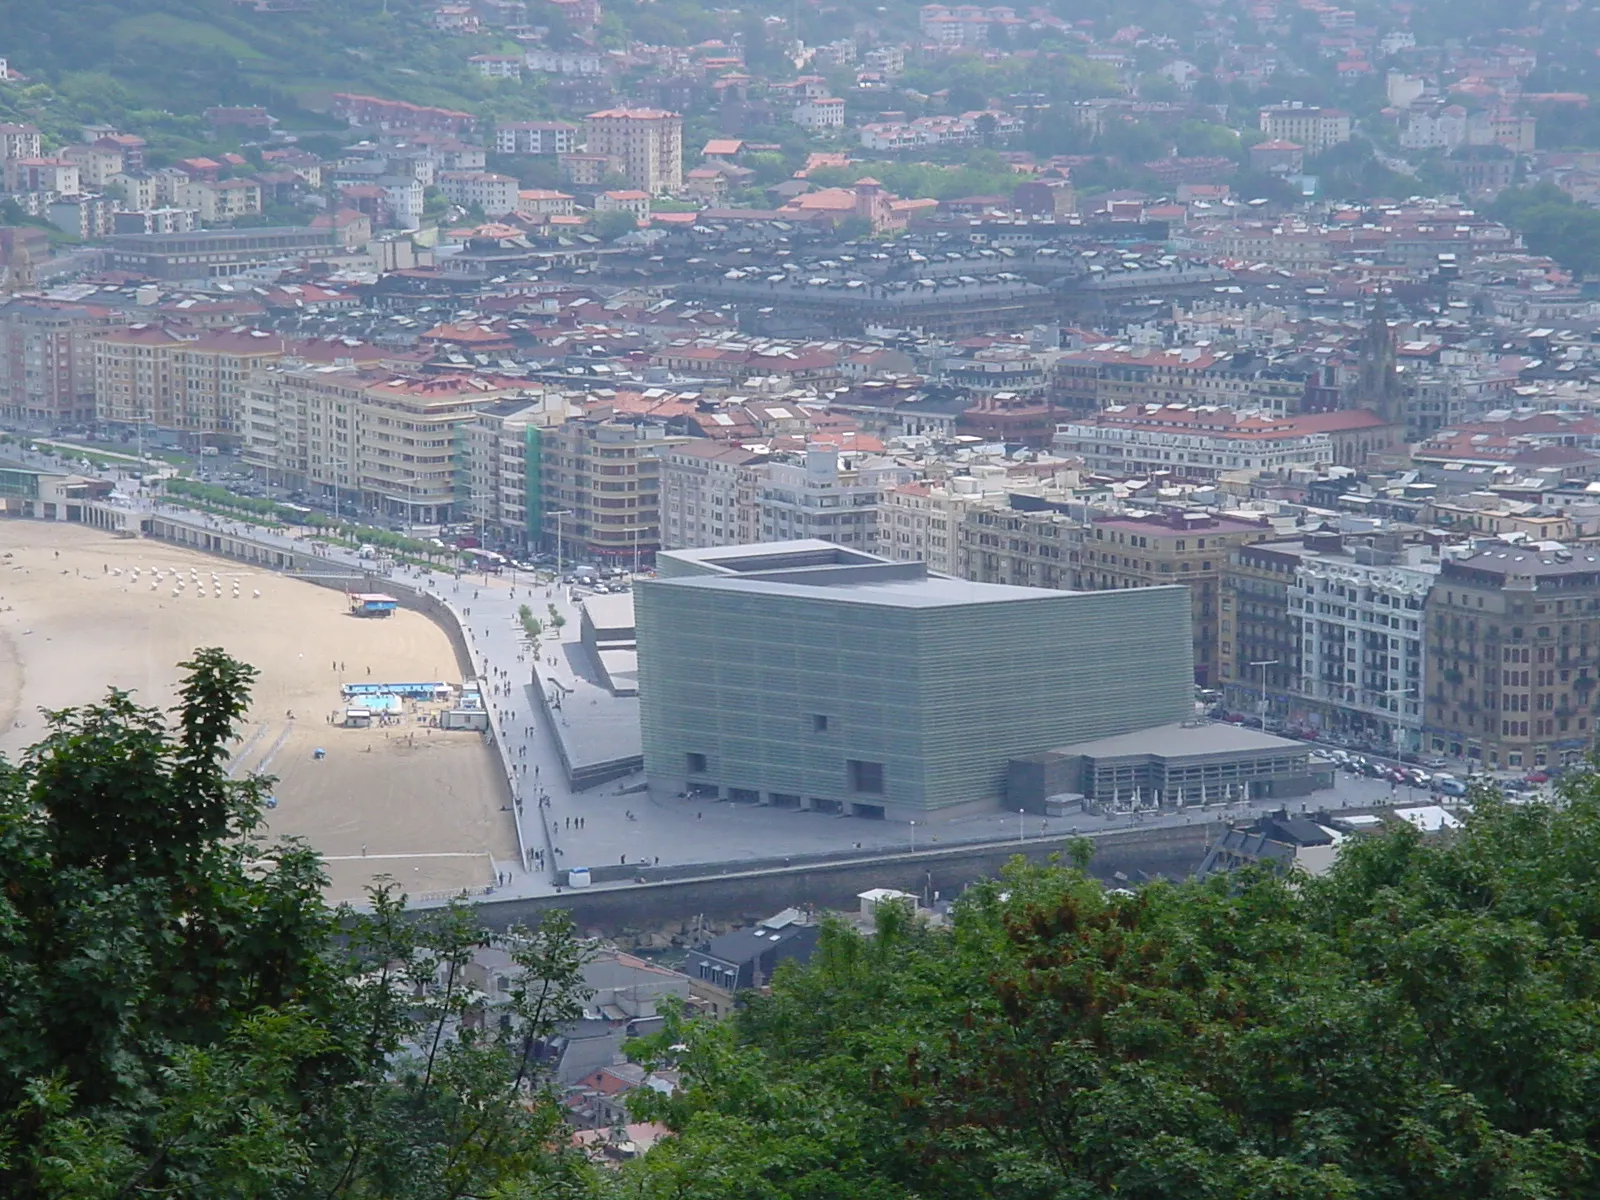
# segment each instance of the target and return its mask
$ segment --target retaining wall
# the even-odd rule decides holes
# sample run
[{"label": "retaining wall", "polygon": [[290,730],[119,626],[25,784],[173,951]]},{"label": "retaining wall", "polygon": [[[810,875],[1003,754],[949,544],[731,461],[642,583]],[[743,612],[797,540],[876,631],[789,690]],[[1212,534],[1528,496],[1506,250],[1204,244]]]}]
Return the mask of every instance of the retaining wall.
[{"label": "retaining wall", "polygon": [[[828,908],[854,909],[858,893],[874,887],[896,888],[930,898],[935,891],[948,898],[979,879],[994,877],[1017,854],[1040,864],[1065,851],[1070,836],[890,855],[688,879],[649,882],[628,887],[568,890],[554,896],[480,901],[477,912],[494,929],[536,921],[540,914],[557,908],[571,911],[580,929],[608,934],[661,925],[700,915],[712,920],[760,919],[789,906],[812,905]],[[1193,873],[1205,855],[1209,825],[1111,832],[1090,837],[1097,848],[1089,870],[1104,881],[1136,883],[1153,875],[1179,879]]]}]

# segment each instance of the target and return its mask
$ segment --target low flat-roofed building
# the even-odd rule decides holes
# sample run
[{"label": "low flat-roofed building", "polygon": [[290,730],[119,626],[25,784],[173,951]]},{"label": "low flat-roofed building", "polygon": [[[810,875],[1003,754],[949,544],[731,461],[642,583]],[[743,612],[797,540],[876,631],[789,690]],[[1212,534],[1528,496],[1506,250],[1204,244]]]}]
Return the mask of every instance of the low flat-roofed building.
[{"label": "low flat-roofed building", "polygon": [[1318,787],[1332,785],[1331,769],[1311,764],[1311,748],[1303,743],[1226,723],[1198,723],[1190,721],[1142,729],[1083,742],[1013,760],[1008,771],[1007,807],[1044,811],[1052,795],[1081,795],[1090,805],[1107,810],[1186,807],[1225,801],[1302,795]]},{"label": "low flat-roofed building", "polygon": [[1192,713],[1192,654],[1187,593],[1176,586],[1084,593],[971,582],[931,573],[924,562],[901,562],[815,540],[660,553],[657,578],[635,582],[642,731],[647,776],[654,787],[785,807],[907,820],[995,810],[1004,798],[1009,760],[1039,750],[1181,721]]}]

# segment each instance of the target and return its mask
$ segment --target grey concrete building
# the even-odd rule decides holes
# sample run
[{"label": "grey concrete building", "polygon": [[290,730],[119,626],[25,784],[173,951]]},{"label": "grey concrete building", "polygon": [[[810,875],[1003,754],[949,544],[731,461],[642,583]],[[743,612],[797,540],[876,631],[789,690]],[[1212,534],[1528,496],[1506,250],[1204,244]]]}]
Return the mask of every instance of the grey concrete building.
[{"label": "grey concrete building", "polygon": [[905,820],[938,819],[1002,806],[1009,759],[1047,749],[1181,721],[1192,716],[1192,656],[1188,593],[1177,586],[1081,594],[970,582],[931,573],[923,562],[898,562],[816,540],[661,553],[656,580],[639,580],[635,589],[642,733],[647,777],[655,787],[771,804]]}]

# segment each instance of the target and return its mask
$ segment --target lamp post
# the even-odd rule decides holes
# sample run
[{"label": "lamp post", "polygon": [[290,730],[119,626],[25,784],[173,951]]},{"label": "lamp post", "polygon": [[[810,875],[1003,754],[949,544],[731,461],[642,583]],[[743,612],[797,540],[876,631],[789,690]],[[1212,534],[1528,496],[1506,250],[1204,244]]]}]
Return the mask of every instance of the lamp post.
[{"label": "lamp post", "polygon": [[1268,708],[1266,673],[1268,667],[1279,664],[1280,660],[1256,660],[1249,663],[1249,667],[1259,667],[1261,671],[1261,699],[1259,705],[1259,715],[1260,727],[1265,733],[1265,725]]},{"label": "lamp post", "polygon": [[561,519],[567,515],[572,515],[572,510],[557,510],[544,515],[556,518],[557,545],[556,554],[556,573],[559,579],[563,568],[562,527]]},{"label": "lamp post", "polygon": [[1019,844],[1025,841],[1025,823],[1026,809],[1018,809],[1019,821]]},{"label": "lamp post", "polygon": [[911,829],[911,851],[914,853],[916,849],[916,827],[918,823],[915,819],[909,822]]},{"label": "lamp post", "polygon": [[336,527],[340,518],[340,489],[338,473],[339,468],[346,468],[353,464],[348,460],[328,460],[327,465],[331,470],[334,502],[334,510],[333,514]]}]

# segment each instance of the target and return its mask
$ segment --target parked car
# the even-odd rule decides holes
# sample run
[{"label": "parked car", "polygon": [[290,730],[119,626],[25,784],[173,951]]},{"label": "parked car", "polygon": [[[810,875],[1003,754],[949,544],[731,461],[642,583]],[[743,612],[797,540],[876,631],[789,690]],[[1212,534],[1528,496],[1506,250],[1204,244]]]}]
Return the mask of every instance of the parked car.
[{"label": "parked car", "polygon": [[1421,759],[1421,765],[1432,770],[1440,770],[1448,767],[1448,762],[1445,758],[1435,755],[1436,756],[1425,757]]},{"label": "parked car", "polygon": [[1538,785],[1548,783],[1551,779],[1551,775],[1543,770],[1536,770],[1526,774],[1523,778],[1523,782],[1530,784]]}]

